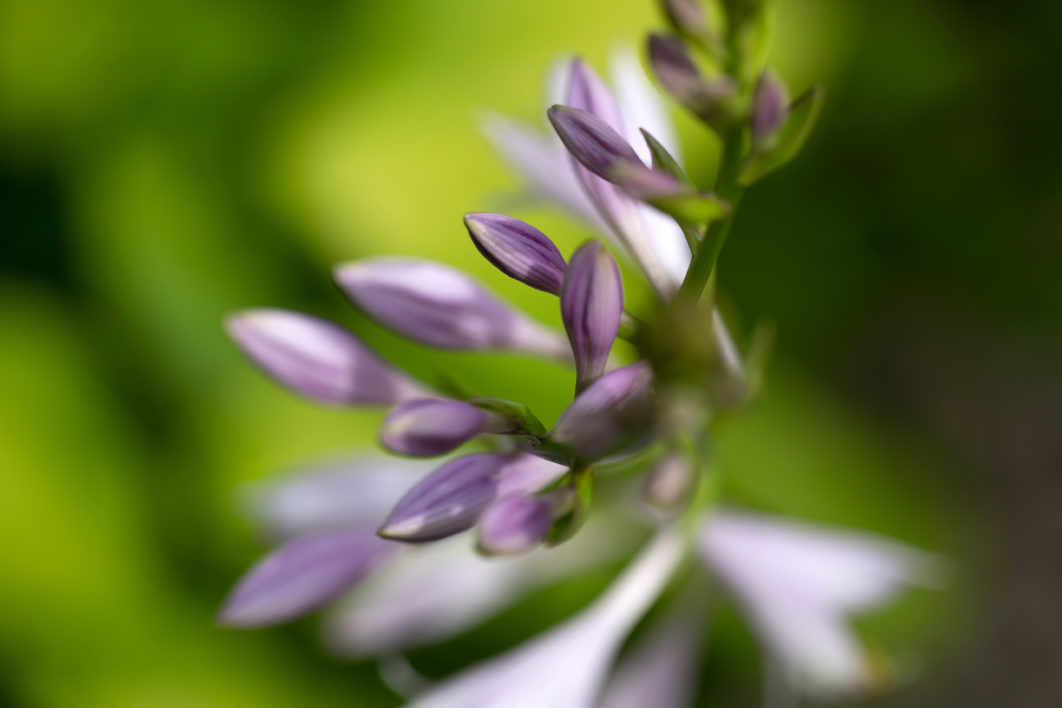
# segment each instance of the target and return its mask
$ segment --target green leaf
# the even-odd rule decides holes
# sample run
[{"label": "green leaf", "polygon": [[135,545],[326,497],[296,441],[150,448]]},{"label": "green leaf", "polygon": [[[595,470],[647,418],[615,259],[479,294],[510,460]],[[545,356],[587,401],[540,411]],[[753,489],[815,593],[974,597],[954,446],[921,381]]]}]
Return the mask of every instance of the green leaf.
[{"label": "green leaf", "polygon": [[651,152],[653,161],[653,167],[670,175],[676,179],[682,184],[692,188],[696,188],[694,184],[677,161],[658,140],[643,128],[640,130]]},{"label": "green leaf", "polygon": [[489,397],[474,397],[469,399],[468,403],[484,410],[498,414],[512,421],[525,432],[532,436],[540,438],[547,434],[547,429],[525,404]]},{"label": "green leaf", "polygon": [[689,192],[680,194],[659,196],[645,199],[647,203],[668,214],[683,224],[701,224],[721,218],[727,215],[730,210],[730,204],[713,194],[701,192]]},{"label": "green leaf", "polygon": [[574,493],[572,497],[570,510],[560,516],[556,519],[547,536],[546,543],[552,547],[564,542],[573,537],[583,524],[588,516],[593,494],[593,473],[588,467],[570,472],[570,477],[566,483],[570,485]]},{"label": "green leaf", "polygon": [[739,178],[742,186],[747,187],[786,164],[798,154],[812,131],[822,107],[826,89],[821,86],[814,86],[803,94],[792,103],[789,110],[789,118],[771,147],[753,153],[744,164]]}]

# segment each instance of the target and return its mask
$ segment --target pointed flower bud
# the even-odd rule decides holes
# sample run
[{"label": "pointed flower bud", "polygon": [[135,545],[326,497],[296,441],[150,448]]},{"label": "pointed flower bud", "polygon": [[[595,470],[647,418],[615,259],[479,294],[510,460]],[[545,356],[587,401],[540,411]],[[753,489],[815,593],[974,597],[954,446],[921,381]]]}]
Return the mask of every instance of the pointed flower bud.
[{"label": "pointed flower bud", "polygon": [[453,268],[429,261],[400,258],[375,258],[342,265],[335,270],[336,281],[355,305],[383,325],[410,339],[438,348],[465,350],[520,350],[556,358],[567,358],[562,339],[558,335],[504,304],[469,277]]},{"label": "pointed flower bud", "polygon": [[385,419],[380,430],[380,442],[386,449],[397,454],[418,457],[427,457],[445,454],[483,433],[505,433],[516,432],[516,428],[512,422],[498,415],[461,401],[435,398],[425,398],[408,402],[392,410]]},{"label": "pointed flower bud", "polygon": [[639,362],[608,372],[592,384],[576,398],[560,416],[549,436],[552,442],[568,448],[580,459],[588,461],[598,459],[641,441],[647,432],[646,426],[651,414],[647,404],[652,378],[652,372],[647,362]]},{"label": "pointed flower bud", "polygon": [[384,560],[400,547],[376,537],[369,530],[346,530],[320,533],[294,539],[265,557],[246,574],[228,597],[218,616],[218,621],[225,625],[241,627],[260,627],[284,622],[306,613],[342,594],[367,576]]},{"label": "pointed flower bud", "polygon": [[675,509],[688,499],[693,486],[694,470],[688,455],[677,449],[668,451],[653,465],[645,477],[642,486],[642,495],[648,503],[660,509],[667,510]]},{"label": "pointed flower bud", "polygon": [[754,146],[761,146],[774,137],[785,123],[788,116],[789,95],[784,82],[772,73],[764,72],[757,83],[753,100],[753,106],[750,124],[750,133]]},{"label": "pointed flower bud", "polygon": [[[650,229],[652,215],[643,214],[643,208],[611,182],[611,176],[596,173],[572,153],[572,162],[574,171],[592,205],[620,242],[643,269],[650,283],[659,294],[667,296],[674,288],[673,282],[657,250],[660,244],[653,242],[654,234]],[[623,157],[623,164],[641,164],[639,160],[631,160],[630,146],[619,136],[627,135],[625,123],[619,102],[602,79],[586,64],[577,58],[571,62],[569,87],[567,102],[571,108],[583,111],[600,120],[612,133],[597,126],[598,130],[609,137],[613,146]],[[654,90],[641,95],[628,97],[628,101],[638,106],[639,110],[650,109],[656,97]],[[634,81],[621,75],[622,83],[628,90],[642,78],[639,67]],[[637,62],[634,58],[631,63],[637,68]],[[562,124],[566,117],[560,116]]]},{"label": "pointed flower bud", "polygon": [[641,162],[635,152],[619,133],[598,117],[579,109],[557,105],[548,109],[548,116],[559,137],[573,157],[590,172],[609,181],[613,172],[621,165]]},{"label": "pointed flower bud", "polygon": [[512,494],[496,500],[486,508],[479,520],[477,548],[480,552],[489,555],[506,555],[523,553],[531,550],[544,540],[553,522],[556,502],[552,495],[536,495]]},{"label": "pointed flower bud", "polygon": [[612,257],[599,241],[588,241],[576,251],[566,272],[560,297],[561,314],[575,357],[578,390],[582,390],[603,373],[613,344],[617,336],[623,311],[623,289],[618,267]]},{"label": "pointed flower bud", "polygon": [[700,41],[705,41],[712,33],[701,0],[661,0],[662,9],[672,27],[680,33]]},{"label": "pointed flower bud", "polygon": [[562,255],[553,242],[539,230],[519,220],[499,214],[481,213],[470,213],[465,215],[464,222],[475,245],[483,256],[506,275],[539,290],[559,295],[566,264]]},{"label": "pointed flower bud", "polygon": [[474,525],[484,509],[497,497],[517,492],[534,493],[560,478],[568,470],[563,466],[526,454],[477,453],[456,459],[442,466],[413,487],[399,502],[378,533],[388,538],[411,542],[423,542],[437,540],[466,530]]},{"label": "pointed flower bud", "polygon": [[681,102],[686,105],[694,98],[703,79],[699,70],[690,57],[682,41],[673,35],[649,34],[649,63],[657,78],[667,91]]},{"label": "pointed flower bud", "polygon": [[651,34],[649,38],[649,62],[658,80],[671,95],[709,125],[716,126],[731,119],[728,103],[737,93],[733,81],[725,76],[710,80],[704,77],[689,55],[683,42],[675,36]]},{"label": "pointed flower bud", "polygon": [[274,379],[298,394],[327,404],[363,404],[384,405],[397,403],[430,394],[427,389],[385,363],[366,345],[345,329],[331,322],[292,311],[263,308],[243,311],[229,317],[226,322],[227,331],[246,355]]}]

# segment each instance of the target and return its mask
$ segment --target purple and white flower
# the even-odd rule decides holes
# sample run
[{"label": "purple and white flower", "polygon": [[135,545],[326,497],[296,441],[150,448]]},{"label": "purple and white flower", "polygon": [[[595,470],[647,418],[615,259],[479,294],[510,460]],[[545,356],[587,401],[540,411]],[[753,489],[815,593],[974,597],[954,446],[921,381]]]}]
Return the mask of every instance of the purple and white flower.
[{"label": "purple and white flower", "polygon": [[[677,708],[694,696],[696,657],[705,635],[708,593],[730,594],[751,623],[767,658],[792,692],[828,697],[859,691],[869,685],[867,659],[849,616],[881,606],[907,585],[931,584],[941,568],[936,557],[874,536],[831,530],[730,509],[717,504],[705,475],[715,419],[746,402],[747,367],[705,289],[728,226],[731,204],[696,188],[682,168],[667,114],[632,55],[616,58],[617,94],[580,58],[562,68],[548,115],[556,136],[493,115],[487,129],[499,149],[540,195],[567,208],[610,236],[638,266],[658,298],[648,324],[627,313],[620,268],[602,242],[587,239],[567,260],[550,238],[529,224],[501,214],[468,213],[463,220],[476,249],[503,274],[558,298],[557,314],[566,337],[500,301],[472,278],[446,265],[409,258],[373,258],[337,266],[334,278],[351,302],[372,320],[415,342],[445,350],[526,352],[573,365],[576,393],[549,429],[522,403],[478,396],[451,380],[433,390],[385,362],[350,332],[331,322],[285,310],[265,309],[240,312],[226,322],[234,341],[264,372],[298,394],[329,405],[389,405],[378,439],[389,452],[412,458],[444,456],[466,445],[477,447],[428,467],[418,460],[346,463],[251,491],[250,506],[277,546],[245,574],[218,612],[223,625],[255,627],[285,622],[335,602],[323,629],[328,646],[348,657],[382,656],[451,637],[489,616],[529,589],[611,558],[630,532],[649,540],[603,594],[568,620],[503,654],[417,692],[410,705],[421,708],[619,708],[649,704]],[[668,91],[710,127],[729,131],[726,150],[750,147],[761,175],[780,164],[769,151],[810,126],[811,109],[792,131],[784,85],[765,72],[754,91],[735,75],[705,79],[678,37],[652,36],[649,62]],[[655,509],[634,523],[589,514],[596,483],[640,492]],[[712,53],[717,37],[693,4],[666,2],[667,15],[682,36]],[[673,605],[656,627],[624,653],[627,635],[662,596]],[[742,161],[720,169],[720,192],[737,204]],[[622,334],[638,353],[633,364],[613,360],[614,343]],[[639,484],[603,473],[612,465],[647,472]],[[698,556],[714,587],[678,569]]]}]

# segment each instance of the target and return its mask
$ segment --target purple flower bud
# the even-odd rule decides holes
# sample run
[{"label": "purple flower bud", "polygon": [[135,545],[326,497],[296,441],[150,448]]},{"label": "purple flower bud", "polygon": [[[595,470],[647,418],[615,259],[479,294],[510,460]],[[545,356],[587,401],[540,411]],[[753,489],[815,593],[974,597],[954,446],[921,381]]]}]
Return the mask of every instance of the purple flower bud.
[{"label": "purple flower bud", "polygon": [[575,356],[578,390],[582,390],[604,372],[612,345],[618,333],[623,310],[623,289],[618,267],[606,249],[598,241],[589,241],[579,248],[573,256],[564,278],[560,299],[562,318]]},{"label": "purple flower bud", "polygon": [[683,42],[675,36],[655,34],[649,35],[649,62],[657,78],[669,93],[684,104],[688,105],[695,100],[703,79],[699,70],[690,57]]},{"label": "purple flower bud", "polygon": [[581,460],[599,459],[642,440],[647,432],[646,427],[651,412],[646,405],[652,379],[651,369],[646,362],[638,362],[607,373],[592,384],[576,398],[560,416],[549,436],[552,441],[568,448]]},{"label": "purple flower bud", "polygon": [[786,86],[778,77],[765,71],[761,76],[757,84],[753,100],[753,107],[750,125],[750,133],[754,144],[759,145],[772,138],[784,124],[788,115],[789,96]]},{"label": "purple flower bud", "polygon": [[377,258],[341,265],[335,271],[335,279],[353,303],[380,323],[413,340],[443,349],[475,350],[521,350],[556,358],[568,358],[561,339],[556,334],[502,303],[468,276],[453,268],[429,261],[399,258]]},{"label": "purple flower bud", "polygon": [[556,105],[548,109],[548,117],[561,140],[574,158],[589,171],[606,180],[611,180],[612,173],[621,165],[641,162],[635,152],[620,134],[598,117],[579,109]]},{"label": "purple flower bud", "polygon": [[688,456],[679,450],[670,450],[653,465],[643,480],[642,494],[646,501],[658,508],[668,510],[676,508],[688,498],[693,485],[694,470]]},{"label": "purple flower bud", "polygon": [[245,354],[268,374],[296,393],[328,404],[392,404],[430,394],[427,389],[385,363],[361,341],[342,327],[325,320],[295,312],[277,309],[252,309],[232,315],[225,321],[228,332]]},{"label": "purple flower bud", "polygon": [[369,530],[346,530],[299,537],[278,548],[256,564],[241,580],[228,597],[218,615],[218,622],[229,626],[256,627],[280,623],[302,615],[335,598],[366,577],[399,546],[376,537]]},{"label": "purple flower bud", "polygon": [[703,41],[712,34],[701,0],[662,0],[661,4],[669,22],[678,32]]},{"label": "purple flower bud", "polygon": [[548,496],[513,494],[497,499],[486,508],[479,520],[477,548],[482,553],[490,555],[503,555],[524,553],[531,550],[545,538],[553,522],[555,501]]},{"label": "purple flower bud", "polygon": [[652,34],[649,39],[649,61],[658,80],[670,94],[701,119],[711,125],[728,124],[734,120],[734,108],[728,104],[738,90],[732,78],[723,76],[709,80],[704,77],[690,57],[683,42],[675,36]]},{"label": "purple flower bud", "polygon": [[386,449],[397,454],[418,457],[427,457],[441,455],[451,451],[482,433],[507,433],[516,431],[514,424],[501,416],[461,401],[433,398],[427,398],[408,402],[392,410],[385,419],[380,430],[380,442]]},{"label": "purple flower bud", "polygon": [[580,58],[576,57],[572,60],[570,68],[567,104],[572,107],[586,112],[598,118],[620,135],[625,135],[625,129],[622,110],[612,91],[596,72]]},{"label": "purple flower bud", "polygon": [[539,230],[519,220],[499,214],[481,213],[470,213],[465,215],[464,222],[472,239],[480,253],[505,274],[534,288],[554,294],[559,294],[566,264],[562,255],[553,242]]},{"label": "purple flower bud", "polygon": [[456,459],[442,466],[413,487],[402,499],[378,532],[381,536],[409,542],[432,541],[464,531],[473,526],[484,508],[499,496],[514,493],[534,493],[556,480],[568,470],[563,466],[526,454],[477,453]]}]

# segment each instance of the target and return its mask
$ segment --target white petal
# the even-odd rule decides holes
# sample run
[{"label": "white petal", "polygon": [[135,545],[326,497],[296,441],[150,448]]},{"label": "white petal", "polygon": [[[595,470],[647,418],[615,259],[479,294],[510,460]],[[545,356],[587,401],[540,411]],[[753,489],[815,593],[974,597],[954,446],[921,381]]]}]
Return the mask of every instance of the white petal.
[{"label": "white petal", "polygon": [[416,483],[438,465],[438,460],[402,460],[380,456],[340,459],[314,465],[283,479],[252,483],[240,490],[241,504],[251,518],[275,536],[286,537],[344,527],[376,527],[383,522],[400,498]]},{"label": "white petal", "polygon": [[681,229],[673,218],[646,204],[639,204],[639,210],[646,241],[652,249],[662,271],[675,290],[683,280],[692,258],[691,252]]},{"label": "white petal", "polygon": [[597,708],[685,708],[692,704],[697,685],[697,669],[706,632],[705,610],[708,604],[703,597],[696,597],[694,602],[682,602],[672,609],[667,617],[636,643],[615,669]]},{"label": "white petal", "polygon": [[676,531],[668,531],[660,534],[589,608],[553,629],[499,657],[474,667],[454,677],[412,704],[417,708],[588,708],[595,701],[610,664],[625,636],[658,596],[681,558],[685,543]]},{"label": "white petal", "polygon": [[611,73],[628,141],[638,154],[647,164],[651,162],[651,154],[639,129],[643,128],[651,134],[680,162],[682,158],[680,148],[667,107],[658,91],[653,87],[645,73],[635,50],[628,46],[613,50],[611,57]]},{"label": "white petal", "polygon": [[[628,142],[648,165],[652,162],[651,154],[639,128],[645,128],[681,163],[681,150],[668,111],[659,93],[651,84],[642,67],[635,51],[630,46],[613,51],[611,58],[612,76]],[[672,218],[647,205],[641,205],[639,210],[647,242],[651,247],[663,270],[676,286],[683,280],[691,259],[691,254],[682,231]]]},{"label": "white petal", "polygon": [[410,549],[383,572],[368,581],[330,614],[323,625],[325,642],[337,653],[354,658],[390,653],[447,639],[487,619],[530,592],[564,577],[614,560],[629,549],[633,540],[630,523],[595,515],[573,540],[555,549],[541,549],[520,558],[485,558],[471,551],[466,538],[454,539]]},{"label": "white petal", "polygon": [[907,584],[924,584],[936,578],[939,561],[924,552],[869,534],[840,532],[812,525],[726,510],[714,513],[701,536],[701,549],[711,567],[744,606],[763,641],[794,686],[811,692],[828,694],[856,690],[866,685],[867,675],[864,657],[857,637],[845,622],[848,614],[883,604]]},{"label": "white petal", "polygon": [[516,173],[522,176],[530,190],[543,199],[568,211],[600,232],[606,232],[607,228],[577,180],[566,150],[556,135],[490,111],[481,121],[481,131],[491,144]]}]

